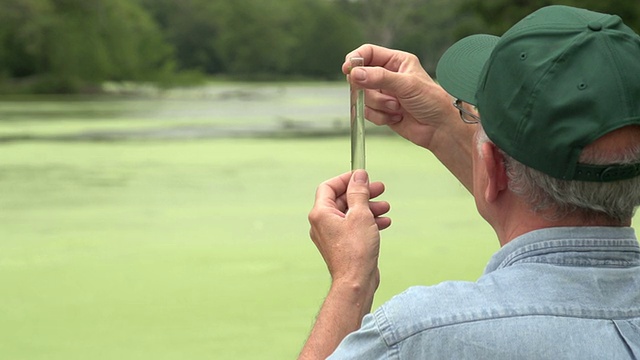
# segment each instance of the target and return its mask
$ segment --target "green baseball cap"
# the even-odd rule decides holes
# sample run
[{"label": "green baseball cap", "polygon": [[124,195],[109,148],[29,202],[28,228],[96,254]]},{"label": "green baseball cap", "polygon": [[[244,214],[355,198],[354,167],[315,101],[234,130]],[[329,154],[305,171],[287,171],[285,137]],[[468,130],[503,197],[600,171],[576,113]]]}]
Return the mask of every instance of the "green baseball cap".
[{"label": "green baseball cap", "polygon": [[640,36],[624,24],[620,17],[566,6],[548,6],[538,10],[517,23],[501,37],[489,35],[475,35],[462,39],[445,52],[438,64],[436,74],[440,85],[454,97],[477,106],[481,115],[483,128],[493,143],[519,162],[558,179],[602,182],[626,179],[640,175],[640,164],[622,165],[590,165],[577,163],[583,148],[605,134],[628,125],[640,125]]}]

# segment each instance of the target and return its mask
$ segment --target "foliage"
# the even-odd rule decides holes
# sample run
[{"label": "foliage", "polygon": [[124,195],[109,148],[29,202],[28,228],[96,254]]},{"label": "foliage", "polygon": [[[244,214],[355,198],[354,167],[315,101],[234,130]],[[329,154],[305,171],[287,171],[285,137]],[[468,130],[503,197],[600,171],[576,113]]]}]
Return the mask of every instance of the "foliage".
[{"label": "foliage", "polygon": [[291,74],[308,75],[321,78],[330,78],[342,75],[337,71],[343,61],[345,54],[362,43],[364,38],[357,21],[351,16],[329,2],[309,0],[295,1],[297,7],[294,11],[296,15],[296,21],[291,31],[297,35],[294,39],[291,55]]},{"label": "foliage", "polygon": [[418,55],[427,71],[434,74],[437,63],[443,53],[455,40],[455,30],[460,20],[456,10],[464,0],[430,0],[428,1],[419,1],[414,8],[403,17],[402,26],[398,26],[395,39],[392,47],[401,49]]},{"label": "foliage", "polygon": [[0,70],[4,77],[20,77],[27,76],[36,72],[43,71],[46,67],[46,53],[45,48],[50,40],[49,32],[54,26],[55,20],[53,16],[54,9],[49,1],[29,0],[1,0],[2,8],[0,12]]},{"label": "foliage", "polygon": [[210,74],[229,74],[242,77],[262,77],[303,76],[330,78],[339,75],[338,66],[347,52],[362,42],[355,19],[343,13],[338,5],[324,0],[284,0],[278,1],[252,0],[223,1],[213,2],[206,0],[141,0],[142,4],[153,14],[165,33],[167,39],[176,50],[176,58],[180,69],[197,69]]},{"label": "foliage", "polygon": [[70,92],[98,86],[105,81],[158,81],[169,84],[179,79],[188,82],[198,78],[203,74],[245,79],[268,79],[301,78],[329,79],[340,77],[339,66],[347,52],[365,42],[409,51],[419,56],[427,70],[432,73],[442,52],[458,38],[473,33],[501,34],[522,17],[540,7],[552,4],[567,4],[620,15],[633,29],[640,30],[640,2],[623,0],[342,0],[245,0],[223,1],[197,0],[0,0],[0,92],[17,88],[38,92]]},{"label": "foliage", "polygon": [[148,80],[165,71],[171,70],[171,48],[163,42],[161,33],[153,20],[142,8],[126,0],[1,0],[3,10],[0,14],[0,68],[5,77],[21,80],[35,90],[66,92],[75,91],[82,87],[108,80]]},{"label": "foliage", "polygon": [[220,23],[225,14],[223,10],[226,5],[225,1],[169,0],[139,0],[142,7],[148,11],[162,30],[165,41],[175,49],[175,58],[178,70],[195,70],[210,73],[226,72],[220,57],[220,52],[215,43],[217,38],[223,29]]},{"label": "foliage", "polygon": [[631,27],[637,32],[640,30],[640,1],[618,0],[611,0],[607,1],[597,0],[520,0],[516,1],[508,0],[471,0],[462,11],[476,15],[480,18],[485,29],[485,33],[499,35],[503,33],[514,24],[528,14],[542,7],[550,5],[566,5],[584,8],[599,12],[615,14],[621,16],[627,25]]}]

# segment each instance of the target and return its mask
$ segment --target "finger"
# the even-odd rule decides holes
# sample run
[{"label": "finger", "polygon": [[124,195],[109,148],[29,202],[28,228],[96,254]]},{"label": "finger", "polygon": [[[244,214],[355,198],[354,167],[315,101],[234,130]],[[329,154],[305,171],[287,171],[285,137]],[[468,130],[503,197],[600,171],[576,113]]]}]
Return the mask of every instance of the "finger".
[{"label": "finger", "polygon": [[346,193],[347,206],[350,209],[362,208],[366,206],[368,210],[370,195],[368,176],[367,172],[364,170],[355,170],[352,175]]},{"label": "finger", "polygon": [[375,218],[383,215],[389,212],[390,210],[390,204],[387,202],[384,201],[380,202],[371,202],[369,203],[369,207]]},{"label": "finger", "polygon": [[381,66],[386,67],[390,70],[398,72],[401,61],[404,57],[410,57],[411,54],[404,52],[370,44],[365,44],[346,55],[342,70],[345,74],[349,74],[350,64],[349,59],[353,57],[363,57],[365,66]]},{"label": "finger", "polygon": [[316,191],[316,195],[315,200],[316,205],[335,205],[337,199],[345,193],[351,177],[351,172],[347,172],[324,182],[319,185]]},{"label": "finger", "polygon": [[[370,184],[370,199],[373,199],[381,195],[385,190],[384,184],[380,182],[375,182]],[[348,208],[347,200],[346,197],[346,193],[337,198],[335,201],[335,207],[339,210],[344,213]]]},{"label": "finger", "polygon": [[387,125],[402,120],[402,109],[398,99],[394,96],[388,95],[376,90],[367,90],[365,98],[365,118],[369,121],[377,125]]},{"label": "finger", "polygon": [[343,213],[345,213],[346,212],[348,207],[346,199],[346,194],[345,194],[341,196],[336,200],[336,208]]},{"label": "finger", "polygon": [[366,106],[372,109],[379,111],[394,113],[399,113],[401,110],[401,106],[396,97],[392,95],[386,94],[378,90],[366,90],[365,103]]},{"label": "finger", "polygon": [[385,189],[384,183],[380,182],[374,182],[369,185],[370,190],[370,199],[373,199],[379,196],[384,193]]},{"label": "finger", "polygon": [[367,89],[378,89],[387,94],[393,94],[398,98],[406,98],[411,96],[413,81],[413,74],[407,73],[401,73],[393,71],[380,67],[359,67],[353,69],[349,77],[349,81],[354,85]]},{"label": "finger", "polygon": [[366,120],[374,124],[379,126],[388,125],[392,125],[402,121],[404,117],[402,112],[396,113],[392,113],[384,111],[376,110],[372,108],[366,107],[364,115]]},{"label": "finger", "polygon": [[375,218],[375,221],[377,226],[379,230],[383,230],[389,227],[390,227],[392,222],[390,218],[386,217],[378,217],[380,218]]}]

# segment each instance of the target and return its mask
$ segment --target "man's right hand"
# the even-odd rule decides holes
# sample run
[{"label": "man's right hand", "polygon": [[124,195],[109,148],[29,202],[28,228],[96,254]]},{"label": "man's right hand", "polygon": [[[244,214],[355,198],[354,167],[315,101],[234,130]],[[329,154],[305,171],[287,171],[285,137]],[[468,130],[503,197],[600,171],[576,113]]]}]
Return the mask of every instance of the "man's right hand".
[{"label": "man's right hand", "polygon": [[[458,111],[453,107],[451,96],[427,74],[415,55],[405,52],[368,44],[360,47],[348,54],[342,68],[352,84],[366,89],[366,101],[365,118],[377,125],[387,125],[394,131],[412,142],[433,152],[444,165],[469,189],[471,188],[471,159],[472,137],[477,127],[461,122]],[[350,71],[350,57],[364,57],[364,67],[358,67]]]},{"label": "man's right hand", "polygon": [[[367,106],[365,117],[370,121],[378,125],[387,125],[399,134],[418,145],[430,149],[433,133],[446,121],[452,121],[457,115],[456,111],[451,104],[451,98],[426,72],[415,55],[405,52],[385,48],[373,45],[363,45],[347,55],[346,60],[342,68],[343,72],[349,76],[349,81],[354,84],[367,89],[366,98]],[[358,67],[349,75],[349,58],[358,56],[363,57],[365,61],[365,67]]]}]

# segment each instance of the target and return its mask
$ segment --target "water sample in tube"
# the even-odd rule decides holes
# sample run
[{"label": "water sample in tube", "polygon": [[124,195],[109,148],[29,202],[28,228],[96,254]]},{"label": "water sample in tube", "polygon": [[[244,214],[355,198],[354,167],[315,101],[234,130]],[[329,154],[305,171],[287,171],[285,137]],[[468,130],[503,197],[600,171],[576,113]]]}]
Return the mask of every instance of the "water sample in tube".
[{"label": "water sample in tube", "polygon": [[[350,92],[350,119],[351,141],[351,170],[361,169],[365,169],[365,132],[364,103],[365,95],[364,89],[354,85],[351,85]],[[359,66],[364,66],[364,59],[360,57],[350,58],[351,68],[352,69]]]}]

